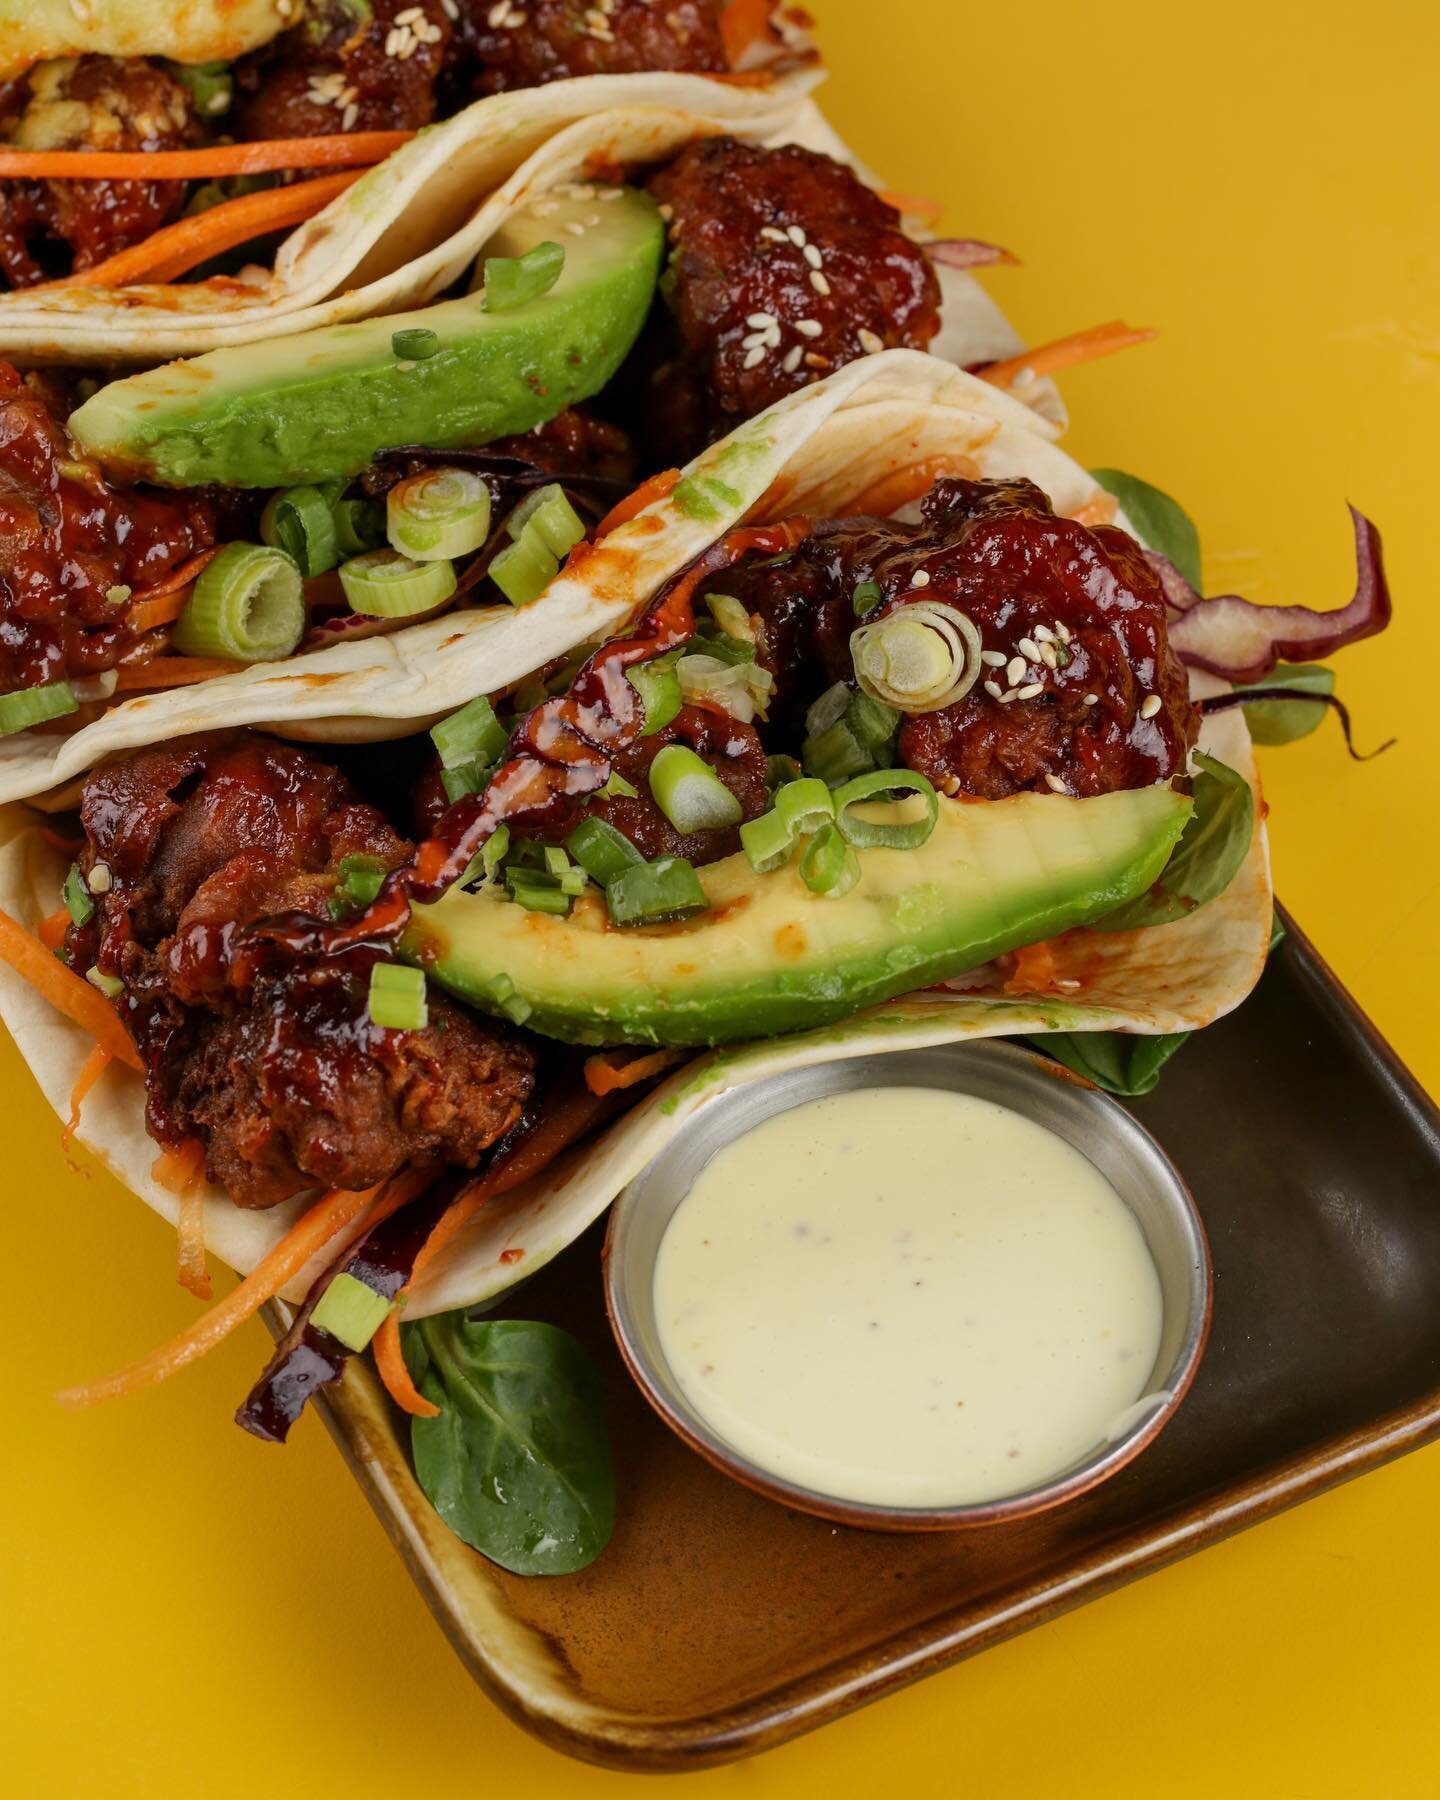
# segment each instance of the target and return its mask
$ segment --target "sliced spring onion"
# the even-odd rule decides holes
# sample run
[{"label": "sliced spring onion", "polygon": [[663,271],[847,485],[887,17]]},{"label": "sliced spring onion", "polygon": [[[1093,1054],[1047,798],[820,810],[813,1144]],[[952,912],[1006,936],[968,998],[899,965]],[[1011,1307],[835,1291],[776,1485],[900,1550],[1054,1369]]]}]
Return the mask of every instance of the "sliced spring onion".
[{"label": "sliced spring onion", "polygon": [[840,719],[818,735],[806,737],[802,746],[802,755],[805,771],[827,783],[834,784],[875,768],[875,760],[866,747],[856,738],[845,719]]},{"label": "sliced spring onion", "polygon": [[385,879],[385,868],[376,858],[362,854],[353,854],[343,858],[337,866],[337,882],[334,896],[346,911],[363,909],[375,900]]},{"label": "sliced spring onion", "polygon": [[799,839],[834,821],[835,805],[830,790],[822,780],[811,777],[788,782],[776,791],[772,810],[740,827],[741,844],[756,873],[771,873],[788,861]]},{"label": "sliced spring onion", "polygon": [[562,887],[557,879],[540,871],[521,868],[506,871],[505,882],[512,899],[527,910],[559,915],[569,914],[573,896]]},{"label": "sliced spring onion", "polygon": [[0,736],[9,735],[55,718],[76,712],[78,701],[69,683],[60,681],[0,696]]},{"label": "sliced spring onion", "polygon": [[756,640],[756,629],[754,621],[742,603],[733,596],[721,594],[710,594],[705,597],[705,603],[716,624],[724,634],[748,644],[753,656]]},{"label": "sliced spring onion", "polygon": [[229,111],[233,98],[233,85],[228,64],[221,60],[189,65],[176,62],[166,62],[167,71],[189,91],[195,115],[202,119],[219,117]]},{"label": "sliced spring onion", "polygon": [[396,1304],[345,1270],[334,1276],[311,1312],[309,1325],[330,1334],[356,1353],[364,1350]]},{"label": "sliced spring onion", "polygon": [[260,534],[265,545],[283,552],[293,560],[304,577],[312,577],[326,572],[336,566],[340,556],[334,509],[325,495],[315,486],[301,486],[278,491],[271,496],[261,515]]},{"label": "sliced spring onion", "polygon": [[[906,769],[875,770],[851,780],[835,792],[836,825],[849,843],[861,849],[876,847],[912,849],[923,845],[933,833],[939,817],[939,800],[927,777]],[[919,794],[925,801],[924,817],[900,823],[879,822],[856,817],[849,809],[868,800],[906,793]]]},{"label": "sliced spring onion", "polygon": [[524,536],[497,553],[489,564],[488,573],[508,600],[515,606],[528,605],[538,599],[558,572],[560,559],[536,537]]},{"label": "sliced spring onion", "polygon": [[652,735],[671,722],[679,713],[684,702],[676,668],[680,652],[672,651],[627,670],[628,678],[641,697],[645,718],[642,736]]},{"label": "sliced spring onion", "polygon": [[672,825],[682,834],[725,828],[739,823],[743,816],[741,803],[712,770],[692,749],[674,743],[660,750],[651,764],[648,781],[653,798]]},{"label": "sliced spring onion", "polygon": [[864,618],[884,600],[884,591],[879,581],[867,580],[856,585],[852,597],[854,613],[857,618]]},{"label": "sliced spring onion", "polygon": [[801,765],[795,758],[786,754],[778,754],[767,757],[766,774],[766,785],[772,792],[786,783],[800,778],[802,774]]},{"label": "sliced spring onion", "polygon": [[893,762],[893,746],[901,715],[892,708],[839,683],[811,707],[806,719],[809,732],[801,748],[806,770],[831,784]]},{"label": "sliced spring onion", "polygon": [[63,885],[62,894],[67,911],[74,925],[83,927],[94,916],[95,908],[91,894],[78,864],[72,864]]},{"label": "sliced spring onion", "polygon": [[346,558],[365,553],[382,545],[385,540],[384,512],[377,503],[363,498],[338,499],[333,510],[338,554]]},{"label": "sliced spring onion", "polygon": [[706,700],[717,704],[739,722],[749,723],[758,715],[763,717],[774,686],[773,678],[767,669],[749,659],[737,664],[715,658],[707,654],[690,654],[681,657],[675,669],[685,700]]},{"label": "sliced spring onion", "polygon": [[853,693],[845,714],[845,722],[859,743],[867,748],[880,766],[888,766],[893,759],[893,747],[902,719],[900,712],[862,692]]},{"label": "sliced spring onion", "polygon": [[514,541],[521,541],[527,534],[534,537],[557,558],[563,557],[586,536],[586,527],[559,484],[549,484],[534,491],[516,507],[506,522],[506,531]]},{"label": "sliced spring onion", "polygon": [[708,901],[693,866],[686,860],[674,857],[661,857],[625,871],[612,879],[605,890],[607,909],[612,923],[620,926],[678,920],[708,910]]},{"label": "sliced spring onion", "polygon": [[291,556],[274,547],[235,542],[227,545],[206,565],[174,627],[172,645],[184,656],[224,658],[249,663],[284,659],[295,651],[305,628],[306,617],[300,568]]},{"label": "sliced spring onion", "polygon": [[540,297],[553,287],[564,267],[565,251],[558,243],[546,240],[518,258],[487,258],[484,262],[484,286],[483,309],[490,312],[505,311]]},{"label": "sliced spring onion", "polygon": [[706,632],[702,630],[696,643],[697,652],[729,665],[753,665],[756,661],[756,648],[753,643],[725,632],[712,631]]},{"label": "sliced spring onion", "polygon": [[452,769],[477,761],[487,765],[498,760],[506,745],[508,734],[500,723],[488,698],[481,695],[431,728],[430,736],[443,766]]},{"label": "sliced spring onion", "polygon": [[391,350],[398,359],[414,361],[425,360],[437,354],[441,347],[438,334],[429,327],[414,327],[400,329],[391,335]]},{"label": "sliced spring onion", "polygon": [[839,898],[852,889],[860,877],[860,866],[854,851],[834,823],[823,826],[808,843],[800,860],[800,874],[807,888],[818,895]]},{"label": "sliced spring onion", "polygon": [[477,759],[452,768],[441,768],[441,785],[451,806],[463,799],[483,792],[494,772],[495,765]]},{"label": "sliced spring onion", "polygon": [[971,619],[959,609],[939,601],[911,602],[869,625],[862,625],[850,636],[851,653],[859,684],[870,697],[908,713],[939,710],[962,699],[979,677],[981,666],[981,638]]},{"label": "sliced spring onion", "polygon": [[808,709],[805,718],[805,727],[807,738],[819,736],[844,717],[854,690],[850,684],[842,681],[825,690]]},{"label": "sliced spring onion", "polygon": [[393,549],[415,561],[429,561],[466,555],[484,545],[490,530],[491,498],[488,486],[475,472],[465,469],[441,468],[426,470],[396,484],[386,497],[386,534]]},{"label": "sliced spring onion", "polygon": [[588,875],[603,888],[626,870],[643,864],[644,859],[629,838],[607,821],[592,816],[583,820],[566,838],[566,848]]},{"label": "sliced spring onion", "polygon": [[386,1029],[405,1030],[421,1030],[429,1024],[424,971],[405,964],[380,962],[372,966],[368,1000],[369,1017],[375,1025]]},{"label": "sliced spring onion", "polygon": [[462,879],[461,886],[469,886],[473,883],[493,879],[509,848],[510,836],[508,824],[501,823],[495,829],[480,851],[473,857]]},{"label": "sliced spring onion", "polygon": [[600,796],[606,798],[637,798],[638,790],[620,774],[613,772],[599,792]]},{"label": "sliced spring onion", "polygon": [[450,561],[415,562],[388,549],[374,551],[354,558],[339,567],[340,583],[352,610],[367,617],[400,618],[426,613],[450,597],[456,588],[456,577]]},{"label": "sliced spring onion", "polygon": [[113,1001],[119,998],[124,992],[124,982],[119,978],[102,972],[96,964],[86,970],[85,979],[107,998]]}]

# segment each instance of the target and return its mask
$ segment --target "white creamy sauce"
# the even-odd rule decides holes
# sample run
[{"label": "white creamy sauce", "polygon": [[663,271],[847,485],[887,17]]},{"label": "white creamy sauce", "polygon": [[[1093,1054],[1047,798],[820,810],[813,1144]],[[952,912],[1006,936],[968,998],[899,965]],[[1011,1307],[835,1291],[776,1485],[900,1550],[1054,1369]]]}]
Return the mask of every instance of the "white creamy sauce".
[{"label": "white creamy sauce", "polygon": [[1036,1122],[988,1100],[930,1088],[886,1087],[827,1096],[774,1116],[712,1157],[671,1219],[658,1254],[654,1294],[663,1350],[684,1392],[715,1433],[757,1466],[784,1480],[832,1497],[899,1506],[938,1506],[994,1500],[1057,1475],[1101,1442],[1146,1390],[1162,1331],[1160,1284],[1138,1223],[1108,1181],[1075,1147]]}]

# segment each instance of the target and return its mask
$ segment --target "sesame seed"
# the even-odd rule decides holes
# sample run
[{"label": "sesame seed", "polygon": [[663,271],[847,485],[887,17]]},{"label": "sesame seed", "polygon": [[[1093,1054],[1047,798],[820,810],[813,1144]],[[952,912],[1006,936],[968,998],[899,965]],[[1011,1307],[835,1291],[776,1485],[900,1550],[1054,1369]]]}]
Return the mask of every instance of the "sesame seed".
[{"label": "sesame seed", "polygon": [[1023,637],[1018,641],[1017,648],[1021,654],[1031,661],[1039,661],[1039,650],[1034,640],[1028,637]]},{"label": "sesame seed", "polygon": [[396,14],[393,22],[398,25],[408,25],[425,17],[424,8],[419,6],[412,6]]},{"label": "sesame seed", "polygon": [[760,237],[766,241],[780,243],[788,242],[787,236],[784,231],[772,226],[765,226],[760,229]]},{"label": "sesame seed", "polygon": [[1017,685],[1023,678],[1026,672],[1026,663],[1024,658],[1017,655],[1010,659],[1006,672],[1007,682],[1012,686]]},{"label": "sesame seed", "polygon": [[1001,693],[998,697],[1002,704],[1007,704],[1015,698],[1016,691],[1013,687]]},{"label": "sesame seed", "polygon": [[572,198],[589,200],[595,198],[595,189],[590,183],[571,183],[568,192]]},{"label": "sesame seed", "polygon": [[211,114],[218,114],[227,110],[230,102],[230,96],[226,91],[222,90],[216,92],[208,102],[206,110]]},{"label": "sesame seed", "polygon": [[534,202],[530,209],[533,216],[540,218],[545,218],[552,215],[559,209],[559,202],[552,199],[545,198]]},{"label": "sesame seed", "polygon": [[984,691],[997,701],[1003,701],[1003,693],[998,683],[992,679],[984,681]]},{"label": "sesame seed", "polygon": [[1047,641],[1039,646],[1040,659],[1049,670],[1056,670],[1059,666],[1056,650],[1053,644]]},{"label": "sesame seed", "polygon": [[512,6],[508,14],[505,22],[507,26],[518,29],[526,23],[527,13]]},{"label": "sesame seed", "polygon": [[824,332],[821,322],[807,318],[796,322],[795,329],[800,335],[812,339],[817,338]]},{"label": "sesame seed", "polygon": [[818,269],[822,266],[823,259],[817,247],[812,244],[806,244],[803,248],[802,255],[811,268]]},{"label": "sesame seed", "polygon": [[418,40],[423,43],[432,45],[441,41],[444,35],[440,28],[422,18],[410,27]]},{"label": "sesame seed", "polygon": [[1072,634],[1068,627],[1062,622],[1057,621],[1055,627],[1056,634],[1063,644],[1068,645],[1072,642]]},{"label": "sesame seed", "polygon": [[442,9],[452,22],[459,21],[460,11],[458,0],[441,0]]},{"label": "sesame seed", "polygon": [[352,102],[345,106],[341,118],[342,130],[349,132],[357,123],[359,111],[358,105]]},{"label": "sesame seed", "polygon": [[747,316],[746,322],[752,329],[765,330],[776,324],[775,316],[767,312],[757,312]]},{"label": "sesame seed", "polygon": [[604,202],[616,202],[622,197],[623,189],[619,187],[609,187],[598,190],[597,197]]},{"label": "sesame seed", "polygon": [[793,374],[798,370],[802,357],[802,350],[800,345],[794,345],[787,353],[782,362],[782,368],[786,374]]},{"label": "sesame seed", "polygon": [[746,371],[755,368],[765,359],[766,349],[761,345],[750,349],[743,360],[742,366]]},{"label": "sesame seed", "polygon": [[1052,791],[1058,794],[1067,794],[1068,790],[1064,781],[1052,773],[1046,771],[1044,778],[1047,785]]},{"label": "sesame seed", "polygon": [[492,6],[487,15],[487,23],[490,28],[497,29],[505,25],[509,9],[509,0],[499,0],[498,4]]},{"label": "sesame seed", "polygon": [[807,352],[803,358],[806,366],[816,370],[825,370],[832,366],[828,357],[811,352]]},{"label": "sesame seed", "polygon": [[1008,660],[1006,654],[1001,651],[988,650],[981,652],[981,661],[986,665],[992,667],[1003,667]]},{"label": "sesame seed", "polygon": [[1143,700],[1139,709],[1139,714],[1142,719],[1148,720],[1156,716],[1161,709],[1162,702],[1159,696],[1155,694],[1150,694]]},{"label": "sesame seed", "polygon": [[911,587],[922,588],[930,585],[932,575],[926,570],[922,569],[915,572],[911,579]]},{"label": "sesame seed", "polygon": [[1032,699],[1042,694],[1044,686],[1043,682],[1033,682],[1017,689],[1017,697],[1022,700]]},{"label": "sesame seed", "polygon": [[674,215],[673,207],[667,203],[662,203],[658,209],[660,215],[664,221],[668,223],[673,221]]},{"label": "sesame seed", "polygon": [[1083,698],[1083,704],[1088,707],[1097,705],[1099,700],[1099,696],[1093,693],[1088,693]]},{"label": "sesame seed", "polygon": [[399,27],[392,27],[388,32],[383,44],[384,53],[387,58],[394,59],[396,55],[398,46],[401,40],[401,32]]},{"label": "sesame seed", "polygon": [[589,215],[586,217],[584,222],[587,227],[596,227],[601,225],[602,221],[601,217],[598,213]]},{"label": "sesame seed", "polygon": [[807,235],[803,228],[797,225],[790,225],[786,230],[786,234],[790,242],[798,248],[803,249],[807,242]]},{"label": "sesame seed", "polygon": [[861,327],[857,333],[858,340],[863,350],[868,354],[877,354],[884,350],[883,338],[867,328]]},{"label": "sesame seed", "polygon": [[417,365],[414,360],[399,360],[393,365],[397,370],[403,372],[408,372],[414,369]]},{"label": "sesame seed", "polygon": [[812,269],[809,277],[810,283],[815,292],[823,296],[828,296],[831,292],[831,287],[825,275],[818,270]]},{"label": "sesame seed", "polygon": [[1033,628],[1032,635],[1037,642],[1042,643],[1052,642],[1055,635],[1047,624],[1040,624]]},{"label": "sesame seed", "polygon": [[113,883],[112,872],[108,864],[102,861],[97,861],[90,872],[86,885],[91,893],[102,894],[111,890]]},{"label": "sesame seed", "polygon": [[586,227],[581,222],[572,220],[566,223],[564,229],[570,234],[577,237],[584,235]]},{"label": "sesame seed", "polygon": [[749,350],[768,343],[768,333],[764,331],[755,331],[742,338],[742,348]]},{"label": "sesame seed", "polygon": [[1065,992],[1076,992],[1080,991],[1082,984],[1079,979],[1064,977],[1055,977],[1053,983],[1054,987]]},{"label": "sesame seed", "polygon": [[1027,365],[1016,370],[1011,383],[1012,387],[1028,386],[1036,380],[1035,370]]}]

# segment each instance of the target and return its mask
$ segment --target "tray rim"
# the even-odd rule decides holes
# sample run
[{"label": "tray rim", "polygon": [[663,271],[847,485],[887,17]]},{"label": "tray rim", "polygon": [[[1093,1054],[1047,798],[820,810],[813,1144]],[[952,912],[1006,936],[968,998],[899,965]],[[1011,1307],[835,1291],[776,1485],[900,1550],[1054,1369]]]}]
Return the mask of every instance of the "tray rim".
[{"label": "tray rim", "polygon": [[[1075,1560],[1040,1570],[998,1608],[983,1595],[902,1628],[860,1652],[839,1657],[705,1720],[702,1728],[680,1719],[644,1715],[599,1719],[577,1704],[541,1705],[502,1663],[490,1661],[477,1649],[455,1595],[427,1554],[422,1537],[376,1450],[362,1412],[385,1405],[368,1370],[355,1369],[338,1395],[318,1394],[316,1404],[337,1446],[458,1657],[488,1697],[510,1718],[555,1750],[599,1766],[631,1772],[676,1772],[714,1766],[775,1747],[1200,1550],[1440,1438],[1440,1385],[1357,1428],[1282,1459],[1240,1482],[1205,1491],[1143,1525],[1123,1546],[1101,1543]],[[1294,949],[1349,1028],[1363,1040],[1400,1099],[1440,1139],[1440,1111],[1290,915],[1276,905]]]}]

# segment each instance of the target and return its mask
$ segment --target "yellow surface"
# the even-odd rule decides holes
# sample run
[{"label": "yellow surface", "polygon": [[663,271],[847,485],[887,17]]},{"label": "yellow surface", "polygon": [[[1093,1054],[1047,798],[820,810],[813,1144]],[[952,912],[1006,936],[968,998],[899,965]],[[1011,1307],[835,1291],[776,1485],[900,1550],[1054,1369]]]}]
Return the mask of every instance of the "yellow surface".
[{"label": "yellow surface", "polygon": [[[1431,924],[1440,896],[1435,820],[1440,708],[1434,681],[1440,290],[1437,12],[1427,1],[1138,7],[817,0],[835,73],[828,99],[836,124],[897,186],[946,199],[949,228],[1009,244],[1025,261],[989,284],[1033,341],[1119,315],[1165,328],[1159,344],[1079,373],[1067,383],[1079,456],[1140,471],[1186,499],[1207,542],[1210,577],[1261,597],[1338,603],[1349,591],[1348,495],[1381,522],[1400,615],[1389,638],[1344,654],[1341,679],[1363,742],[1399,731],[1401,748],[1368,767],[1348,763],[1332,730],[1266,760],[1279,888],[1343,977],[1431,1090],[1440,1090]],[[0,1494],[0,1789],[12,1796],[206,1796],[603,1796],[640,1781],[584,1770],[540,1748],[488,1707],[456,1664],[323,1434],[312,1422],[283,1453],[235,1431],[228,1417],[266,1347],[258,1325],[168,1389],[80,1418],[52,1406],[53,1386],[99,1372],[179,1325],[191,1308],[172,1285],[169,1233],[97,1173],[74,1174],[8,1046],[0,1063],[6,1132],[7,1417]],[[1421,1453],[759,1762],[688,1779],[695,1793],[1049,1797],[1428,1796],[1436,1792],[1440,1452]]]}]

